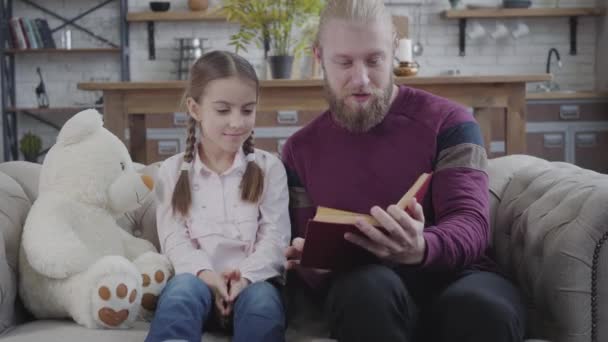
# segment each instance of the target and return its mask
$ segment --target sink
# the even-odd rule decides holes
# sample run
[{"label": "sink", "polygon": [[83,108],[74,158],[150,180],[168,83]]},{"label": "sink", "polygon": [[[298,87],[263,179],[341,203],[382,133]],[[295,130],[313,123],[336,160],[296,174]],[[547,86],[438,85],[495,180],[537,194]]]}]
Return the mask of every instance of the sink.
[{"label": "sink", "polygon": [[580,91],[575,90],[563,89],[545,90],[533,89],[527,92],[530,93],[576,93]]},{"label": "sink", "polygon": [[545,82],[538,84],[534,88],[529,90],[528,92],[531,93],[574,93],[578,92],[577,90],[565,89],[561,89],[559,85],[560,84],[554,83],[556,82],[548,81],[550,82]]}]

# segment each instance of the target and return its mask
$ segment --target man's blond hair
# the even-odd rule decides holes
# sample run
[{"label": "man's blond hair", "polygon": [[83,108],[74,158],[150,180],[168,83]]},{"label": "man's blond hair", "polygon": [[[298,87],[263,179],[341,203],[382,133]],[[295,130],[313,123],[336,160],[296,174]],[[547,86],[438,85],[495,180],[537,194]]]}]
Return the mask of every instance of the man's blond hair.
[{"label": "man's blond hair", "polygon": [[315,42],[315,46],[320,47],[321,36],[327,23],[332,19],[340,19],[352,22],[366,22],[375,21],[386,22],[390,24],[393,31],[393,37],[396,33],[392,23],[392,18],[389,12],[385,6],[383,0],[327,0],[327,4],[321,13],[320,18],[319,26]]}]

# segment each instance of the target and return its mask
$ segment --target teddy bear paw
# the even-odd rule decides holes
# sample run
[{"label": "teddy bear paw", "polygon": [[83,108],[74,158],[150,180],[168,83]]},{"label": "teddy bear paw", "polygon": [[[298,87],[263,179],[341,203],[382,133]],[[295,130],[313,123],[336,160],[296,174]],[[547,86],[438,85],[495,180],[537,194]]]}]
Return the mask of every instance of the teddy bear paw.
[{"label": "teddy bear paw", "polygon": [[101,281],[93,294],[93,315],[100,325],[110,328],[125,328],[129,326],[129,323],[133,321],[139,310],[138,306],[139,294],[136,287],[137,285],[134,279],[129,280],[119,276],[109,276]]},{"label": "teddy bear paw", "polygon": [[144,320],[149,320],[151,319],[156,308],[159,296],[171,276],[170,270],[165,269],[163,270],[157,270],[150,274],[146,273],[142,273],[142,287],[143,293],[141,303],[142,309],[140,314]]},{"label": "teddy bear paw", "polygon": [[152,277],[146,273],[142,274],[143,282],[143,287],[144,293],[142,297],[142,305],[146,310],[153,311],[156,309],[158,295],[164,286],[166,282],[167,275],[161,270],[157,270]]}]

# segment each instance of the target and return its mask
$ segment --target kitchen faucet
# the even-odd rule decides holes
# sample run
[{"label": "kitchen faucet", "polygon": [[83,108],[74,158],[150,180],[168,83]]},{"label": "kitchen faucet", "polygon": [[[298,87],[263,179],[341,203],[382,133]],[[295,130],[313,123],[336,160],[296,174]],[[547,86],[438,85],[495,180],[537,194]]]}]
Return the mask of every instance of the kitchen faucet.
[{"label": "kitchen faucet", "polygon": [[[546,65],[546,73],[551,75],[551,63],[553,54],[555,54],[556,58],[558,62],[558,66],[561,70],[562,66],[561,56],[556,48],[551,48],[548,53]],[[558,90],[560,89],[559,85],[554,81],[547,81],[538,85],[537,88],[538,90],[548,92]]]},{"label": "kitchen faucet", "polygon": [[560,55],[557,49],[555,48],[551,48],[548,53],[546,67],[546,73],[550,73],[551,65],[551,58],[553,54],[554,53],[555,53],[557,61],[558,61],[558,66],[561,70],[562,66],[562,64]]}]

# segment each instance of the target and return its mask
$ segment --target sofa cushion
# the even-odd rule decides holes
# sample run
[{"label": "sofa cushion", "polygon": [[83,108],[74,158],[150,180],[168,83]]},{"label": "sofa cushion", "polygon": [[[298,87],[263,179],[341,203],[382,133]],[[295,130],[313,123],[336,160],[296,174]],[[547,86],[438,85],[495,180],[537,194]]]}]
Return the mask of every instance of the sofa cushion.
[{"label": "sofa cushion", "polygon": [[4,245],[3,235],[0,233],[0,335],[9,328],[15,324],[16,317],[14,313],[15,305],[15,301],[17,293],[17,284],[16,273],[10,267],[7,262]]},{"label": "sofa cushion", "polygon": [[36,163],[21,161],[11,161],[11,162],[0,163],[0,172],[2,172],[14,179],[21,187],[29,199],[32,204],[38,195],[39,177],[42,165]]},{"label": "sofa cushion", "polygon": [[[89,329],[78,325],[70,321],[48,320],[38,320],[33,322],[21,325],[11,330],[6,334],[1,336],[2,342],[29,342],[33,341],[54,342],[76,341],[97,342],[140,342],[145,340],[149,327],[149,323],[143,322],[136,322],[134,328],[123,330],[97,329]],[[292,342],[323,342],[336,341],[328,338],[311,337],[305,334],[298,334],[293,329],[287,331],[286,340]],[[201,341],[208,342],[230,342],[230,336],[220,333],[206,333]]]},{"label": "sofa cushion", "polygon": [[511,155],[507,157],[496,158],[488,160],[488,166],[487,170],[489,177],[489,186],[490,194],[489,198],[490,202],[490,223],[491,233],[489,236],[490,240],[490,245],[493,246],[494,242],[497,212],[500,202],[504,192],[511,180],[514,173],[533,164],[545,163],[547,162],[542,159],[525,155]]},{"label": "sofa cushion", "polygon": [[[598,241],[608,234],[608,176],[580,168],[570,164],[528,159],[523,167],[518,168],[502,188],[496,183],[494,191],[499,200],[494,219],[494,244],[497,260],[521,289],[529,309],[529,325],[531,335],[561,341],[567,335],[571,341],[589,341],[592,328],[591,310],[592,267],[595,258],[601,264],[608,255],[607,248],[594,257],[594,251],[599,250]],[[608,304],[608,289],[599,285],[597,299],[600,308]],[[608,284],[608,273],[597,271],[598,284]],[[521,163],[521,159],[505,157],[504,162],[508,164]],[[607,334],[603,337],[597,340],[605,340]]]}]

